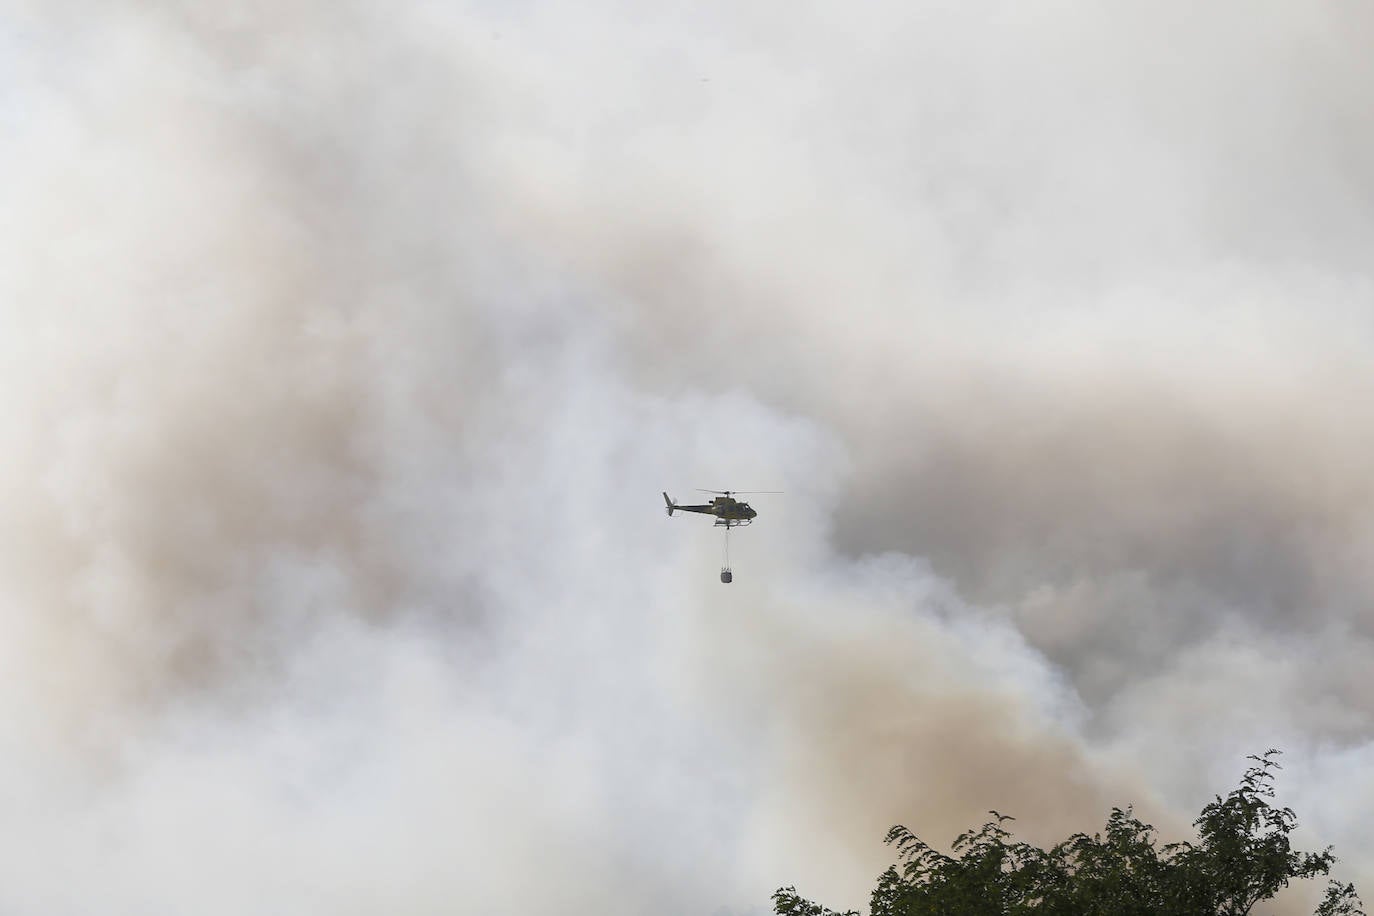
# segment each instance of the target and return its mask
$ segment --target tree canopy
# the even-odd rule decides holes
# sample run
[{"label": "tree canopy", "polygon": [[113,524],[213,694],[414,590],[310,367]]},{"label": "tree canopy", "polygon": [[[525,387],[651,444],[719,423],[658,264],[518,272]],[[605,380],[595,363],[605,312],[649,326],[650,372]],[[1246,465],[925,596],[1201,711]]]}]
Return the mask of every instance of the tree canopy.
[{"label": "tree canopy", "polygon": [[[1269,900],[1292,881],[1327,876],[1335,860],[1330,848],[1314,853],[1294,850],[1289,840],[1297,818],[1291,809],[1273,805],[1277,750],[1248,758],[1252,763],[1235,790],[1208,803],[1194,822],[1197,840],[1158,846],[1154,828],[1138,819],[1130,808],[1113,808],[1102,833],[1074,835],[1046,850],[1014,839],[1007,826],[1012,818],[991,811],[994,818],[954,839],[950,855],[940,852],[903,826],[892,827],[885,840],[897,851],[897,862],[882,873],[871,896],[870,916],[1248,916],[1259,902]],[[1352,884],[1331,881],[1314,916],[1366,916]],[[772,895],[776,916],[859,916],[856,910],[841,914],[799,896],[795,887],[785,887]]]}]

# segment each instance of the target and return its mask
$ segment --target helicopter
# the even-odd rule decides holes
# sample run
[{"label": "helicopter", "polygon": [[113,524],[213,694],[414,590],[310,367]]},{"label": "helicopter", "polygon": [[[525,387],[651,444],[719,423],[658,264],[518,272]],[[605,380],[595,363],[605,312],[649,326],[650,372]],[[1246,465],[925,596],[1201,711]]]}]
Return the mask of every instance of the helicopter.
[{"label": "helicopter", "polygon": [[698,490],[702,492],[717,494],[708,504],[694,505],[678,505],[666,492],[663,492],[667,515],[671,518],[675,510],[715,516],[713,527],[725,527],[725,565],[721,568],[720,578],[722,583],[728,584],[732,582],[733,576],[728,557],[729,532],[731,528],[751,525],[758,513],[746,502],[735,500],[734,495],[739,493],[760,494],[776,494],[782,491],[738,491]]},{"label": "helicopter", "polygon": [[781,491],[735,491],[699,490],[699,492],[720,494],[712,499],[709,504],[697,505],[678,505],[665,491],[663,495],[666,506],[667,515],[671,517],[675,511],[690,512],[715,516],[714,527],[731,527],[746,526],[752,523],[757,513],[748,503],[735,500],[732,495],[743,492],[756,493],[773,493]]}]

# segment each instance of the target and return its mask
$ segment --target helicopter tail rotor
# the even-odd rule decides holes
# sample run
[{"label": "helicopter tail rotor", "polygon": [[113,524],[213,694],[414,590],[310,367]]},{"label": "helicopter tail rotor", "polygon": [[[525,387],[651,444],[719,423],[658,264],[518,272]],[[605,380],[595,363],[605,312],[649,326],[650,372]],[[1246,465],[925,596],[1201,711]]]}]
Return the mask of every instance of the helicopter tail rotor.
[{"label": "helicopter tail rotor", "polygon": [[673,517],[673,512],[676,507],[675,503],[668,495],[665,490],[663,494],[666,506],[666,512],[669,517]]}]

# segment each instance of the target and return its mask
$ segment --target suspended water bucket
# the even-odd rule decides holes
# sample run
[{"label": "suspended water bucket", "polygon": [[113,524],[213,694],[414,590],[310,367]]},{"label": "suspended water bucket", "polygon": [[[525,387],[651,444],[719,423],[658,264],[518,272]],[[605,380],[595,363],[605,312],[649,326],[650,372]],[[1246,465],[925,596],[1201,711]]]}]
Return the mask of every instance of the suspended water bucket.
[{"label": "suspended water bucket", "polygon": [[727,567],[722,569],[720,573],[720,581],[723,583],[728,584],[732,582],[733,575],[731,570]]}]

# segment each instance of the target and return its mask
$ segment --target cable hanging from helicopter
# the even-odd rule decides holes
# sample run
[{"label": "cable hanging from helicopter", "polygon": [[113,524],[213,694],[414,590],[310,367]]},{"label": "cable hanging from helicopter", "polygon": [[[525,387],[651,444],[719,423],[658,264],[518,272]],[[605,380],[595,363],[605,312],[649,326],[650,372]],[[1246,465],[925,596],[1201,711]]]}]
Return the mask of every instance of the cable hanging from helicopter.
[{"label": "cable hanging from helicopter", "polygon": [[731,526],[726,525],[724,534],[723,563],[720,574],[721,582],[725,584],[732,582],[733,574],[730,566],[729,555],[729,535]]}]

